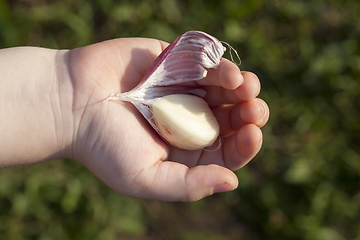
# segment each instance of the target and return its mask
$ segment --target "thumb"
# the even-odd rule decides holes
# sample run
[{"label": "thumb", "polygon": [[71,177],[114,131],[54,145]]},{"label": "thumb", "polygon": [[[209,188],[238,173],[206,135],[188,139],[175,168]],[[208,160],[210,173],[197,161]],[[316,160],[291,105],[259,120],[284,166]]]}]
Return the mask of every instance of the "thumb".
[{"label": "thumb", "polygon": [[236,175],[229,169],[216,165],[202,165],[190,168],[182,164],[168,161],[163,162],[159,162],[151,167],[145,169],[138,173],[135,179],[137,187],[132,188],[134,197],[154,199],[169,201],[184,201],[188,202],[198,200],[217,192],[224,192],[234,190],[238,185],[238,181]]}]

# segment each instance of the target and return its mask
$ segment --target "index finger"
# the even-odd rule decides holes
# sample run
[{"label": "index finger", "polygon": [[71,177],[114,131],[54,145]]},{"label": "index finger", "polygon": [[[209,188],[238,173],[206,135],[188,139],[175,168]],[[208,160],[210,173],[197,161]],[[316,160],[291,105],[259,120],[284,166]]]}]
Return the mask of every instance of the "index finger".
[{"label": "index finger", "polygon": [[204,86],[220,86],[226,89],[228,89],[232,90],[237,88],[241,85],[243,81],[243,77],[241,74],[240,70],[237,65],[227,59],[223,58],[222,58],[219,65],[214,69],[208,69],[208,71],[207,76],[203,79],[196,81],[197,84]]}]

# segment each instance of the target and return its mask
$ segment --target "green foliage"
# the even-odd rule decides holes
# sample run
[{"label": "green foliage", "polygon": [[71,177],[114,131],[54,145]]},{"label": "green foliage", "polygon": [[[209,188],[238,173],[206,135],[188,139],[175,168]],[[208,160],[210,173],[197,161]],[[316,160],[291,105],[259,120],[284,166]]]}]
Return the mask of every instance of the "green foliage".
[{"label": "green foliage", "polygon": [[256,239],[360,240],[360,194],[359,187],[360,165],[360,42],[360,2],[356,0],[342,1],[266,0],[224,0],[220,1],[188,0],[121,0],[65,0],[61,1],[39,0],[0,0],[0,47],[31,45],[53,48],[72,48],[116,37],[147,37],[158,38],[170,42],[185,31],[194,29],[205,31],[230,44],[238,51],[242,59],[241,69],[255,72],[263,83],[260,97],[267,101],[271,110],[270,122],[264,127],[264,146],[258,156],[245,167],[237,172],[240,182],[239,189],[231,193],[219,194],[191,204],[136,200],[118,194],[103,184],[81,165],[69,160],[61,160],[0,171],[0,239],[203,239]]}]

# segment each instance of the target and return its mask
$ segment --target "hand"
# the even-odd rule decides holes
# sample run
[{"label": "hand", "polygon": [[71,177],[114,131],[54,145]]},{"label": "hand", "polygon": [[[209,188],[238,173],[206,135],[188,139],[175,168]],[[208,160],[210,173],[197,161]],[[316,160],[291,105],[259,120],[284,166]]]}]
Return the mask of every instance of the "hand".
[{"label": "hand", "polygon": [[73,85],[73,118],[75,123],[74,138],[67,157],[75,159],[84,165],[103,181],[117,191],[130,197],[156,199],[170,201],[194,201],[217,192],[231,191],[238,186],[237,176],[231,171],[239,169],[252,159],[260,149],[262,142],[262,134],[260,129],[268,120],[269,110],[265,102],[256,98],[260,90],[259,80],[254,74],[247,72],[241,73],[236,65],[224,58],[216,69],[211,69],[206,78],[195,82],[207,89],[206,99],[213,110],[221,127],[222,145],[218,151],[187,151],[178,149],[165,144],[144,118],[130,103],[103,101],[112,94],[129,91],[138,84],[156,58],[168,44],[154,39],[136,39],[118,39],[104,42],[69,51],[68,56],[69,75]]}]

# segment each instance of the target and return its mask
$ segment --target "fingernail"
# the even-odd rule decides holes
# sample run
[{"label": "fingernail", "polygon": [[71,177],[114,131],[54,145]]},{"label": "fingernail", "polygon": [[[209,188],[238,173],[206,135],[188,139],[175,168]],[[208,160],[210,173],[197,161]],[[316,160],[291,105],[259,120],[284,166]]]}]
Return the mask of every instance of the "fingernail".
[{"label": "fingernail", "polygon": [[216,185],[213,189],[213,193],[219,193],[223,192],[234,191],[232,190],[236,189],[227,183],[223,183],[223,184]]},{"label": "fingernail", "polygon": [[261,116],[259,120],[259,122],[262,122],[263,119],[266,115],[266,105],[260,100],[256,99],[256,101],[259,105],[261,110],[260,109],[261,113]]},{"label": "fingernail", "polygon": [[263,136],[261,130],[260,131],[260,139],[258,143],[259,149],[261,148],[263,141]]}]

